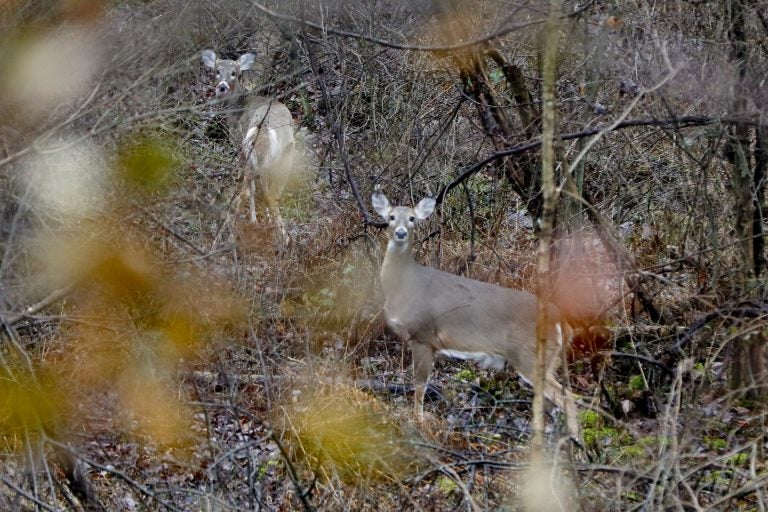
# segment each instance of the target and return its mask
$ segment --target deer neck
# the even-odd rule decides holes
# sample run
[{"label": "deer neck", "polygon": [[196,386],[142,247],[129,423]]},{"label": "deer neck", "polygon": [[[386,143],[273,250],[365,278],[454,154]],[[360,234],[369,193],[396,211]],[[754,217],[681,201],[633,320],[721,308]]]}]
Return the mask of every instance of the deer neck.
[{"label": "deer neck", "polygon": [[247,110],[247,104],[246,91],[240,91],[230,98],[221,103],[221,110],[220,114],[232,138],[237,141],[241,140],[244,133],[243,126],[243,119]]},{"label": "deer neck", "polygon": [[415,259],[410,242],[403,244],[402,245],[390,239],[381,269],[380,277],[383,289],[386,297],[390,297],[396,294],[400,290],[406,289],[402,285],[411,281],[412,274],[419,266]]}]

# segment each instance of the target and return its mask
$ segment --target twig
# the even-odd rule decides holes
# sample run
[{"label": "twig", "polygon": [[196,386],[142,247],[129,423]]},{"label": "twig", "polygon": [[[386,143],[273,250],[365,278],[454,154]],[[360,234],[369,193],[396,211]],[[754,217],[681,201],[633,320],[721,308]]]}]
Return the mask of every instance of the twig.
[{"label": "twig", "polygon": [[658,367],[669,375],[675,375],[675,371],[663,363],[653,358],[637,354],[612,351],[602,352],[600,354],[613,358],[635,359]]},{"label": "twig", "polygon": [[0,474],[0,482],[4,484],[10,488],[19,495],[45,510],[55,512],[57,509],[49,505],[35,497],[30,494],[20,487],[16,485],[4,476]]},{"label": "twig", "polygon": [[38,302],[15,314],[11,314],[4,319],[4,322],[10,325],[17,323],[23,319],[33,315],[64,298],[71,293],[75,286],[74,284],[71,284],[54,291]]},{"label": "twig", "polygon": [[[352,174],[344,137],[339,117],[330,115],[331,130],[337,143],[340,158],[344,166],[345,170],[346,178],[366,225],[374,224],[369,215],[365,204],[363,201],[356,182]],[[304,32],[304,41],[311,68],[323,96],[326,107],[330,109],[330,97],[324,80],[322,79],[316,57],[309,40]]]},{"label": "twig", "polygon": [[154,216],[150,214],[150,218],[156,223],[165,231],[180,241],[194,250],[200,255],[207,256],[206,251],[199,247],[193,242],[187,238],[176,232],[176,231]]},{"label": "twig", "polygon": [[291,463],[288,454],[278,436],[272,431],[271,437],[278,447],[283,457],[291,479],[295,487],[304,508],[308,512],[314,512],[315,509],[310,502],[307,495],[307,491],[304,491],[295,469]]},{"label": "twig", "polygon": [[465,501],[470,509],[474,512],[480,512],[480,508],[473,498],[469,490],[457,473],[449,464],[439,464],[439,470],[444,473],[450,476],[463,493]]},{"label": "twig", "polygon": [[156,501],[160,505],[168,510],[176,512],[181,512],[181,510],[172,504],[162,499],[154,492],[146,486],[141,484],[124,473],[111,466],[105,466],[86,458],[79,454],[68,445],[47,437],[46,442],[59,450],[70,453],[75,458],[96,469],[113,475],[124,481],[152,500]]},{"label": "twig", "polygon": [[736,306],[730,305],[726,305],[709,312],[700,317],[693,323],[673,346],[665,350],[665,352],[678,355],[682,355],[682,347],[689,342],[697,332],[711,322],[718,319],[731,317],[742,318],[760,318],[768,315],[768,304],[755,302],[751,302],[749,306],[742,304]]}]

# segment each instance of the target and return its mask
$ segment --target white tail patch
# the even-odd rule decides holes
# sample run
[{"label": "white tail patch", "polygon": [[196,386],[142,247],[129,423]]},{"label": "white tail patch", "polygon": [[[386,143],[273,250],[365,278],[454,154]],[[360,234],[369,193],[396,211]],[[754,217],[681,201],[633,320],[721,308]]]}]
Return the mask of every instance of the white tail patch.
[{"label": "white tail patch", "polygon": [[267,132],[270,144],[269,145],[269,161],[265,162],[264,165],[269,165],[277,159],[280,154],[282,149],[280,143],[278,136],[277,130],[273,128],[269,128]]},{"label": "white tail patch", "polygon": [[254,168],[258,168],[259,166],[258,156],[259,156],[257,151],[255,151],[254,144],[257,136],[260,130],[260,127],[250,127],[247,131],[245,136],[243,140],[243,147],[247,152],[246,154],[248,163]]}]

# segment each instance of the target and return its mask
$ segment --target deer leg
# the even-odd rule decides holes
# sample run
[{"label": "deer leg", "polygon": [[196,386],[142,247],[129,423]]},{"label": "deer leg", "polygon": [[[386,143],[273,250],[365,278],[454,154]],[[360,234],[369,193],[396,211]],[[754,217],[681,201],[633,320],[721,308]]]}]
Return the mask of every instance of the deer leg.
[{"label": "deer leg", "polygon": [[241,189],[240,191],[234,199],[232,203],[232,207],[231,212],[228,212],[228,218],[231,214],[235,219],[238,214],[243,194],[247,191],[245,189]]},{"label": "deer leg", "polygon": [[546,389],[545,396],[560,409],[565,416],[566,424],[569,435],[573,440],[578,442],[580,438],[580,430],[576,413],[575,397],[555,379],[553,375],[548,375],[545,382]]},{"label": "deer leg", "polygon": [[275,204],[273,207],[273,216],[283,239],[286,244],[290,241],[281,215],[279,209],[279,207]]},{"label": "deer leg", "polygon": [[280,213],[279,207],[277,202],[267,189],[265,192],[265,200],[267,204],[267,209],[272,221],[275,223],[281,235],[284,246],[289,244],[290,239],[287,233],[283,219]]},{"label": "deer leg", "polygon": [[249,180],[248,185],[249,204],[250,212],[250,217],[251,223],[256,223],[257,221],[255,201],[256,193],[256,187],[255,180]]},{"label": "deer leg", "polygon": [[569,435],[576,443],[580,442],[580,431],[576,408],[576,397],[556,379],[556,372],[563,360],[563,351],[567,345],[571,342],[573,334],[572,328],[565,322],[558,322],[556,325],[556,335],[557,347],[554,351],[550,359],[546,377],[546,385],[552,392],[556,404],[564,414]]},{"label": "deer leg", "polygon": [[414,411],[416,418],[421,422],[424,418],[424,399],[427,385],[433,362],[433,349],[430,345],[413,340],[411,343],[414,373],[413,372],[415,394],[414,397]]}]

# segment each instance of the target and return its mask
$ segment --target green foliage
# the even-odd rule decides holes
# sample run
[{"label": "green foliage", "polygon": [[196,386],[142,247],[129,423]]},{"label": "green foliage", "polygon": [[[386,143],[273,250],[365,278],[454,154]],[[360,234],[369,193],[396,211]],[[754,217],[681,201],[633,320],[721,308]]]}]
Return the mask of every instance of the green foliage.
[{"label": "green foliage", "polygon": [[616,429],[609,427],[596,427],[594,428],[584,428],[583,433],[584,443],[588,446],[596,448],[604,444],[613,444],[613,440],[620,435]]},{"label": "green foliage", "polygon": [[727,488],[732,479],[729,471],[722,471],[717,470],[706,473],[703,480],[707,483],[714,488]]}]

